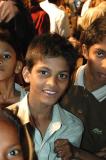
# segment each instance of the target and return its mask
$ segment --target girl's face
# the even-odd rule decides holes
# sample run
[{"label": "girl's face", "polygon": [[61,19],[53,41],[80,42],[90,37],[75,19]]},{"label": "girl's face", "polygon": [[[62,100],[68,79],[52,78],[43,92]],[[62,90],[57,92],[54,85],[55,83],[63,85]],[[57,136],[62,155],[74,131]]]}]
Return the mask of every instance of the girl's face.
[{"label": "girl's face", "polygon": [[0,41],[0,80],[4,80],[8,79],[13,76],[17,69],[17,65],[18,65],[16,58],[16,54],[12,47],[7,43],[5,42]]},{"label": "girl's face", "polygon": [[4,120],[1,120],[0,118],[0,160],[24,160],[21,147],[18,134],[17,129],[10,123]]},{"label": "girl's face", "polygon": [[23,73],[23,74],[25,81],[30,83],[30,88],[29,101],[32,102],[33,100],[37,103],[43,104],[46,106],[51,106],[57,102],[57,101],[61,96],[64,92],[68,84],[69,78],[69,67],[65,59],[61,57],[58,57],[54,58],[43,58],[43,59],[38,61],[33,67],[30,73],[27,68],[24,68]]}]

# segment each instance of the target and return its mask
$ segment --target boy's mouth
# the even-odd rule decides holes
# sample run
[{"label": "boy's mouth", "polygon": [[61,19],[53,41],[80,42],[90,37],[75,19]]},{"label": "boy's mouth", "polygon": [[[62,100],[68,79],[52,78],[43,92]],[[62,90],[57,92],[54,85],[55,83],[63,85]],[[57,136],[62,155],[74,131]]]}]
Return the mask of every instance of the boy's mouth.
[{"label": "boy's mouth", "polygon": [[49,95],[55,95],[57,92],[49,90],[43,90],[43,92]]}]

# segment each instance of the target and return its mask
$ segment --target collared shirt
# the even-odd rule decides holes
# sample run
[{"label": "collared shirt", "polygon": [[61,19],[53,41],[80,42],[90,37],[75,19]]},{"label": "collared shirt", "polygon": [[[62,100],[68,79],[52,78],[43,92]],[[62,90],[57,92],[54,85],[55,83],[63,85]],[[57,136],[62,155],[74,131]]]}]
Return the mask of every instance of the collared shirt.
[{"label": "collared shirt", "polygon": [[[52,120],[47,129],[43,140],[40,133],[38,129],[36,127],[35,130],[34,141],[35,145],[35,149],[39,160],[59,160],[59,158],[57,158],[55,153],[54,152],[54,143],[56,139],[67,139],[75,146],[79,147],[80,145],[83,130],[83,126],[81,121],[76,117],[72,114],[63,109],[57,104],[53,106],[53,109]],[[29,116],[30,113],[29,110],[27,95],[18,103],[19,108],[18,115],[20,118],[23,124],[25,124],[29,122],[30,121]]]},{"label": "collared shirt", "polygon": [[20,101],[26,94],[26,93],[25,89],[21,86],[19,84],[15,83],[15,88],[19,93],[20,91]]},{"label": "collared shirt", "polygon": [[[81,86],[85,87],[84,82],[84,72],[86,65],[87,64],[84,65],[79,67],[76,74],[76,78],[74,84],[75,85]],[[102,86],[102,87],[95,90],[91,92],[95,97],[97,100],[101,102],[102,101],[106,98],[106,85]]]}]

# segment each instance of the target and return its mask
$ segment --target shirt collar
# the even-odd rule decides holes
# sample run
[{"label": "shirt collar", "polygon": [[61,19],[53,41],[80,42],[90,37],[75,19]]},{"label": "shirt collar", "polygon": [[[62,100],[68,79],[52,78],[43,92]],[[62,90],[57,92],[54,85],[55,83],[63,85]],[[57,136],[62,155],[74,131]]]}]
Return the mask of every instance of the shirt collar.
[{"label": "shirt collar", "polygon": [[77,71],[76,74],[76,76],[75,80],[74,85],[83,86],[84,88],[84,72],[86,65],[82,65],[84,66],[80,66]]},{"label": "shirt collar", "polygon": [[59,110],[59,104],[56,104],[55,106],[54,104],[52,117],[51,126],[53,127],[51,127],[53,130],[54,131],[58,130],[61,126],[62,122],[62,121]]},{"label": "shirt collar", "polygon": [[29,122],[30,122],[29,115],[30,111],[29,113],[28,99],[28,94],[26,94],[24,98],[20,101],[18,105],[19,105],[19,108],[18,115],[21,120],[23,124],[25,124]]},{"label": "shirt collar", "polygon": [[[30,122],[29,116],[30,114],[28,102],[28,94],[26,94],[24,98],[20,101],[18,105],[19,107],[18,115],[20,118],[23,124],[25,124],[29,122]],[[59,104],[55,104],[57,105],[54,105],[53,109],[52,120],[51,122],[53,126],[54,125],[56,128],[55,129],[61,128],[60,127],[62,123],[62,120],[60,115],[59,106],[60,108]]]},{"label": "shirt collar", "polygon": [[[74,85],[78,86],[76,85],[80,86],[85,87],[84,84],[84,72],[86,65],[86,64],[78,68],[76,75],[76,78],[74,84]],[[104,101],[102,100],[106,99],[106,85],[102,86],[102,87],[95,90],[91,92],[94,96],[99,102]]]}]

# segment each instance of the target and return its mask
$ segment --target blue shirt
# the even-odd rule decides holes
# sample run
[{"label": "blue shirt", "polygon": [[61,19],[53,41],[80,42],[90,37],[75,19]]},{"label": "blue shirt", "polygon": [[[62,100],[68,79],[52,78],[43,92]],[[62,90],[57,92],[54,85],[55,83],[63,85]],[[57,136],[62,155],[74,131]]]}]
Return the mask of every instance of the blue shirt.
[{"label": "blue shirt", "polygon": [[[55,106],[54,104],[53,110],[52,119],[46,131],[44,138],[42,139],[41,135],[38,129],[36,127],[35,130],[34,141],[35,145],[35,149],[39,160],[58,160],[61,158],[57,158],[55,153],[54,150],[54,144],[55,140],[60,139],[67,139],[75,146],[79,147],[80,145],[83,130],[83,126],[81,121],[75,116],[69,112],[63,109],[58,105],[60,104],[56,104]],[[27,95],[19,102],[19,110],[18,115],[23,123],[24,124],[28,123],[30,121],[29,118],[29,108],[28,104]]]}]

